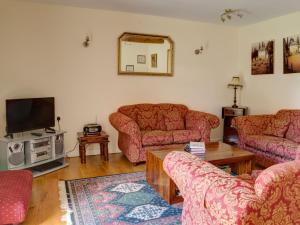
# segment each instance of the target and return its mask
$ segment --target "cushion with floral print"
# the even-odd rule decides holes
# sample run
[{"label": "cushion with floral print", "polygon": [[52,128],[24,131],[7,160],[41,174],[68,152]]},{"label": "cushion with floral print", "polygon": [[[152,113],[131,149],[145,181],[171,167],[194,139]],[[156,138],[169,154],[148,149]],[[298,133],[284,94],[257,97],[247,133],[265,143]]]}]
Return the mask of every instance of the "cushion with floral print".
[{"label": "cushion with floral print", "polygon": [[157,130],[158,128],[158,116],[157,112],[153,111],[143,111],[145,112],[138,113],[137,116],[137,123],[141,130]]},{"label": "cushion with floral print", "polygon": [[166,128],[168,131],[175,130],[184,130],[185,128],[184,120],[183,119],[180,113],[181,112],[175,111],[170,111],[165,113],[164,112],[164,116]]},{"label": "cushion with floral print", "polygon": [[300,144],[300,119],[296,120],[295,120],[292,122],[291,123],[286,134],[286,138],[292,141],[296,142]]},{"label": "cushion with floral print", "polygon": [[279,137],[284,137],[289,127],[290,121],[288,119],[284,118],[273,118],[268,125],[266,129],[263,133],[263,134],[268,135]]}]

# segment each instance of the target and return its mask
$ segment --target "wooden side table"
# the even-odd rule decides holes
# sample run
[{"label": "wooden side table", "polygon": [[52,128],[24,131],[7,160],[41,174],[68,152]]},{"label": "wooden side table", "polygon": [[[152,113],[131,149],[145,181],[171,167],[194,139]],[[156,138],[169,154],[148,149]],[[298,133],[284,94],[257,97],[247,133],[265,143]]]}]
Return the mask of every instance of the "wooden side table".
[{"label": "wooden side table", "polygon": [[229,144],[233,145],[237,145],[238,143],[238,137],[237,132],[235,128],[231,127],[232,120],[234,117],[247,115],[247,112],[248,108],[246,107],[240,107],[236,108],[228,107],[222,107],[222,118],[224,119],[223,142]]},{"label": "wooden side table", "polygon": [[79,132],[77,133],[77,137],[79,144],[79,148],[81,163],[84,164],[86,163],[86,145],[91,144],[97,144],[97,142],[100,146],[100,155],[103,156],[105,161],[108,161],[109,157],[108,155],[108,151],[109,135],[108,135],[103,131],[101,131],[100,135],[84,135],[83,132]]}]

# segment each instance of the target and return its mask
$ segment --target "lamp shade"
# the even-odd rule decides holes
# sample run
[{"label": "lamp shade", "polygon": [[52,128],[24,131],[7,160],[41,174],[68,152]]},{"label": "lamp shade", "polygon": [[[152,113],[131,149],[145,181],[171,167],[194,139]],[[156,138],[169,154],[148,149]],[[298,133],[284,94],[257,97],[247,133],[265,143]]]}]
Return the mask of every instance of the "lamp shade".
[{"label": "lamp shade", "polygon": [[242,85],[240,77],[234,76],[231,81],[228,85],[230,87],[243,87],[243,85]]}]

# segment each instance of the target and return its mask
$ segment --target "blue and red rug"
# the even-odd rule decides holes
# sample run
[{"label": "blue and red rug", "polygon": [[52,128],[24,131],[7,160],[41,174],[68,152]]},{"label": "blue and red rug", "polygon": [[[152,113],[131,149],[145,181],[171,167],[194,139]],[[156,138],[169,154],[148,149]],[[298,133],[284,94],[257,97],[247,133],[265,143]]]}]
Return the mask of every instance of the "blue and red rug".
[{"label": "blue and red rug", "polygon": [[150,225],[176,225],[181,224],[181,204],[172,206],[165,202],[146,181],[144,171],[138,173],[122,174],[107,176],[74,180],[63,181],[59,182],[60,196],[62,207],[67,213],[64,219],[68,224],[77,225]]}]

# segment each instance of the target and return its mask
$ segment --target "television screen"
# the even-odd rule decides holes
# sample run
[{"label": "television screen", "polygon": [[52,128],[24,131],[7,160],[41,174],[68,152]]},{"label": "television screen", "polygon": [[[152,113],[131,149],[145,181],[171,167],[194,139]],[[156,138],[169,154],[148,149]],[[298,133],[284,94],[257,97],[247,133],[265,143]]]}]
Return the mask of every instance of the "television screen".
[{"label": "television screen", "polygon": [[14,99],[6,100],[6,111],[7,133],[9,134],[26,131],[37,129],[49,128],[55,126],[55,116],[54,97],[47,98],[41,98],[19,99]]}]

